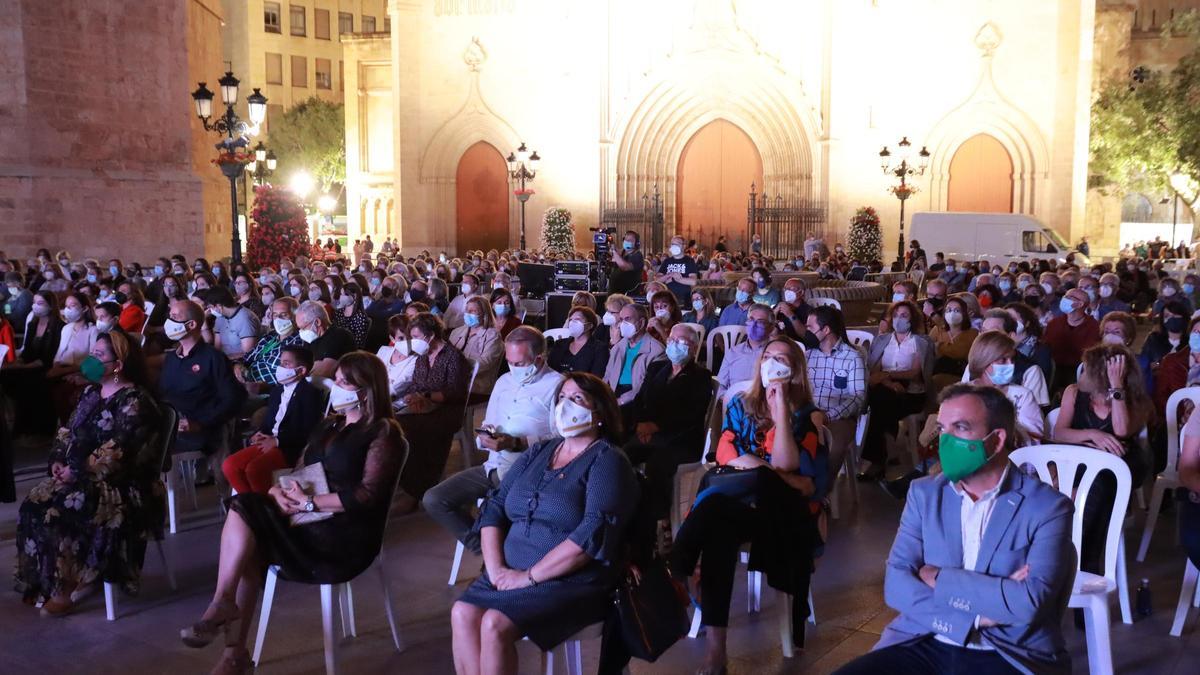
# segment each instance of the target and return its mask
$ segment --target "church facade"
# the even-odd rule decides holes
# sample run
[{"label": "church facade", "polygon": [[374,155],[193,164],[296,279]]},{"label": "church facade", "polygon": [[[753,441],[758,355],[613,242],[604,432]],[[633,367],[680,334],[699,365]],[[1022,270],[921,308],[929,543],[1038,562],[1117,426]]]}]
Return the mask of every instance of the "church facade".
[{"label": "church facade", "polygon": [[542,158],[525,211],[529,247],[538,247],[542,213],[557,205],[572,211],[581,248],[605,215],[660,203],[664,229],[711,246],[723,234],[735,247],[747,244],[750,192],[762,203],[806,210],[803,227],[843,241],[855,208],[874,205],[884,221],[884,258],[895,255],[901,203],[888,189],[898,182],[881,170],[880,150],[887,146],[895,159],[901,138],[930,152],[925,173],[909,178],[916,191],[905,203],[906,221],[918,210],[1005,211],[1032,214],[1074,242],[1086,228],[1088,124],[1094,74],[1096,0],[676,0],[389,0],[391,32],[345,40],[348,235],[398,238],[406,251],[515,247],[520,235],[520,210],[504,159],[523,142]]}]

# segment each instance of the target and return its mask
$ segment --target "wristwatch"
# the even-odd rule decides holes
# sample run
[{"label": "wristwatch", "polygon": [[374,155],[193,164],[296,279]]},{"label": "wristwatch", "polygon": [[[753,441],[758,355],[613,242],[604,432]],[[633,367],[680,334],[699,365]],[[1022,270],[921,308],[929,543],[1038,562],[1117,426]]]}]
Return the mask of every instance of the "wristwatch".
[{"label": "wristwatch", "polygon": [[1109,389],[1108,393],[1110,399],[1120,401],[1124,399],[1123,390],[1119,389]]},{"label": "wristwatch", "polygon": [[316,511],[315,503],[313,497],[310,496],[303,506],[303,510],[307,513],[310,513]]}]

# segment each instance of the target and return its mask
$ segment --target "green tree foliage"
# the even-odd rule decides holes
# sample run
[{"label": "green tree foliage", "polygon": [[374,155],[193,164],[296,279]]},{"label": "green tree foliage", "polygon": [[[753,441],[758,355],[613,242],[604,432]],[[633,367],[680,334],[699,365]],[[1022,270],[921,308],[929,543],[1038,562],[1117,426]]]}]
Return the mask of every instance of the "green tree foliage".
[{"label": "green tree foliage", "polygon": [[[1091,186],[1119,193],[1139,192],[1149,195],[1177,194],[1186,204],[1195,205],[1200,185],[1200,14],[1189,12],[1164,27],[1163,40],[1188,40],[1191,48],[1172,69],[1156,71],[1139,66],[1130,74],[1102,84],[1092,108],[1089,173]],[[1180,174],[1182,178],[1172,179],[1173,174]]]},{"label": "green tree foliage", "polygon": [[329,193],[344,183],[346,162],[344,105],[313,97],[292,106],[276,119],[269,120],[269,145],[277,155],[277,182],[285,183],[291,175],[302,169],[314,177],[322,193]]}]

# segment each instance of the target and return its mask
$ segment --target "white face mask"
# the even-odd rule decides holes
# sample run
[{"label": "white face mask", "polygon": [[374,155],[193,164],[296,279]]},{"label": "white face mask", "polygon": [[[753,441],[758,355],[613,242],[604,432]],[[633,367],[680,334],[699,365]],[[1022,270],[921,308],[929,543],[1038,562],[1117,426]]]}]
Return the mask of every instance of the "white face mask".
[{"label": "white face mask", "polygon": [[584,322],[574,319],[569,321],[567,327],[569,333],[573,338],[577,338],[584,334],[586,328]]},{"label": "white face mask", "polygon": [[461,287],[462,294],[465,296],[471,295],[474,291],[474,287],[468,284],[463,284]]},{"label": "white face mask", "polygon": [[361,402],[358,395],[358,392],[346,389],[339,385],[335,384],[331,390],[330,395],[330,406],[335,412],[344,413],[360,406]]},{"label": "white face mask", "polygon": [[590,430],[592,426],[592,411],[580,405],[569,399],[563,399],[555,406],[555,425],[558,432],[563,438],[570,438],[578,436]]},{"label": "white face mask", "polygon": [[290,335],[294,329],[294,325],[290,319],[284,318],[274,318],[272,324],[275,331],[282,337],[286,337]]},{"label": "white face mask", "polygon": [[73,323],[79,320],[83,315],[83,310],[76,308],[65,308],[63,312],[65,320],[69,323]]},{"label": "white face mask", "polygon": [[97,320],[96,325],[97,330],[101,333],[109,333],[113,326],[113,322],[109,320]]},{"label": "white face mask", "polygon": [[518,383],[522,383],[528,381],[537,372],[538,368],[536,362],[532,364],[521,366],[509,364],[509,370]]},{"label": "white face mask", "polygon": [[1109,344],[1124,345],[1124,341],[1123,337],[1117,334],[1107,333],[1102,336],[1102,343]]},{"label": "white face mask", "polygon": [[667,309],[656,309],[655,312],[655,317],[661,320],[669,318],[671,312]]},{"label": "white face mask", "polygon": [[178,322],[168,318],[164,323],[164,334],[171,340],[176,341],[186,336],[188,331],[185,323]]},{"label": "white face mask", "polygon": [[1113,290],[1112,286],[1108,285],[1101,285],[1099,291],[1100,297],[1107,298],[1113,296]]},{"label": "white face mask", "polygon": [[400,339],[394,341],[394,349],[406,357],[410,355],[410,351],[409,346],[407,340]]},{"label": "white face mask", "polygon": [[788,366],[772,358],[764,360],[760,368],[760,374],[764,388],[775,382],[785,382],[791,378],[792,374],[792,369]]},{"label": "white face mask", "polygon": [[300,329],[299,334],[300,338],[306,343],[310,344],[316,340],[319,336],[316,331],[311,328]]},{"label": "white face mask", "polygon": [[675,244],[670,245],[670,252],[673,257],[680,257],[683,252],[682,246]]},{"label": "white face mask", "polygon": [[282,365],[278,365],[275,373],[276,381],[280,384],[288,384],[297,376],[297,369],[293,368],[289,368]]},{"label": "white face mask", "polygon": [[430,349],[430,343],[426,340],[418,338],[411,338],[410,340],[412,353],[419,355],[425,355]]},{"label": "white face mask", "polygon": [[791,303],[795,303],[797,301],[798,295],[796,291],[790,290],[785,290],[783,295],[785,302]]},{"label": "white face mask", "polygon": [[637,332],[635,325],[627,321],[620,322],[619,331],[622,338],[632,338]]},{"label": "white face mask", "polygon": [[963,319],[961,312],[957,311],[946,311],[944,316],[948,324],[953,326],[957,326],[961,324]]},{"label": "white face mask", "polygon": [[602,318],[602,321],[605,326],[614,326],[617,322],[617,316],[610,312],[605,312]]}]

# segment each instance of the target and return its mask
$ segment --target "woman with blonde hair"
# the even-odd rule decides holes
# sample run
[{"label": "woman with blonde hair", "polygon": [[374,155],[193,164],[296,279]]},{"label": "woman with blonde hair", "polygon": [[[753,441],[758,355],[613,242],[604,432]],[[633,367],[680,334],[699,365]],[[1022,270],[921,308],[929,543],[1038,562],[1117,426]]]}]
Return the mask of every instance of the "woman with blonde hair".
[{"label": "woman with blonde hair", "polygon": [[[1069,385],[1063,392],[1061,407],[1052,435],[1056,442],[1088,446],[1119,456],[1130,469],[1133,492],[1139,488],[1146,477],[1149,461],[1137,439],[1153,414],[1153,405],[1145,389],[1142,373],[1132,352],[1122,344],[1099,344],[1084,351],[1082,359],[1082,372],[1077,383]],[[1086,572],[1103,573],[1105,539],[1116,491],[1116,479],[1108,472],[1102,472],[1095,480],[1085,506],[1083,517],[1083,534],[1080,568]]]},{"label": "woman with blonde hair", "polygon": [[606,345],[615,345],[621,338],[619,331],[619,316],[621,311],[626,305],[633,304],[633,299],[626,294],[610,294],[605,299],[604,306],[605,310],[601,317],[601,325],[596,330],[596,337],[600,338]]},{"label": "woman with blonde hair", "polygon": [[[294,481],[286,488],[272,487],[269,494],[241,493],[228,500],[229,512],[222,533],[217,585],[211,603],[198,622],[180,631],[184,645],[197,648],[210,644],[222,630],[225,635],[223,656],[214,673],[250,673],[254,667],[245,645],[266,566],[279,565],[285,578],[311,584],[339,584],[359,576],[374,560],[381,548],[384,526],[396,481],[408,454],[407,441],[392,412],[387,373],[381,360],[372,354],[356,350],[340,358],[330,399],[334,414],[316,428],[301,459],[301,466],[320,465],[329,482],[329,494],[309,495]],[[333,513],[331,517],[297,527],[291,525],[291,515],[313,513]]]},{"label": "woman with blonde hair", "polygon": [[[820,429],[826,425],[826,415],[814,405],[805,355],[795,341],[777,336],[766,344],[758,361],[756,375],[747,391],[734,395],[728,404],[715,460],[720,467],[707,477],[695,504],[676,535],[669,562],[672,575],[687,584],[700,561],[699,596],[693,598],[703,610],[702,621],[709,629],[703,673],[725,673],[727,626],[734,573],[740,546],[751,541],[750,569],[766,572],[770,586],[803,598],[815,550],[821,545],[817,524],[828,481],[828,448],[821,442]],[[748,487],[737,492],[719,486],[733,479],[719,477],[739,470],[758,474],[739,474],[738,480],[753,479]],[[793,603],[793,627],[802,629],[807,613],[806,602]]]},{"label": "woman with blonde hair", "polygon": [[[1013,360],[1016,353],[1016,342],[1007,334],[1000,331],[991,331],[980,334],[972,345],[968,358],[968,374],[973,384],[984,386],[994,386],[1002,390],[1016,408],[1018,429],[1029,440],[1037,442],[1043,438],[1045,429],[1044,419],[1035,397],[1029,389],[1014,381],[1015,367]],[[1017,446],[1029,444],[1018,442]]]},{"label": "woman with blonde hair", "polygon": [[491,304],[486,296],[477,295],[470,298],[465,302],[462,316],[464,323],[450,333],[449,342],[467,358],[478,364],[479,369],[476,375],[470,394],[469,404],[485,402],[500,373],[501,367],[504,363],[504,343],[497,330]]}]

